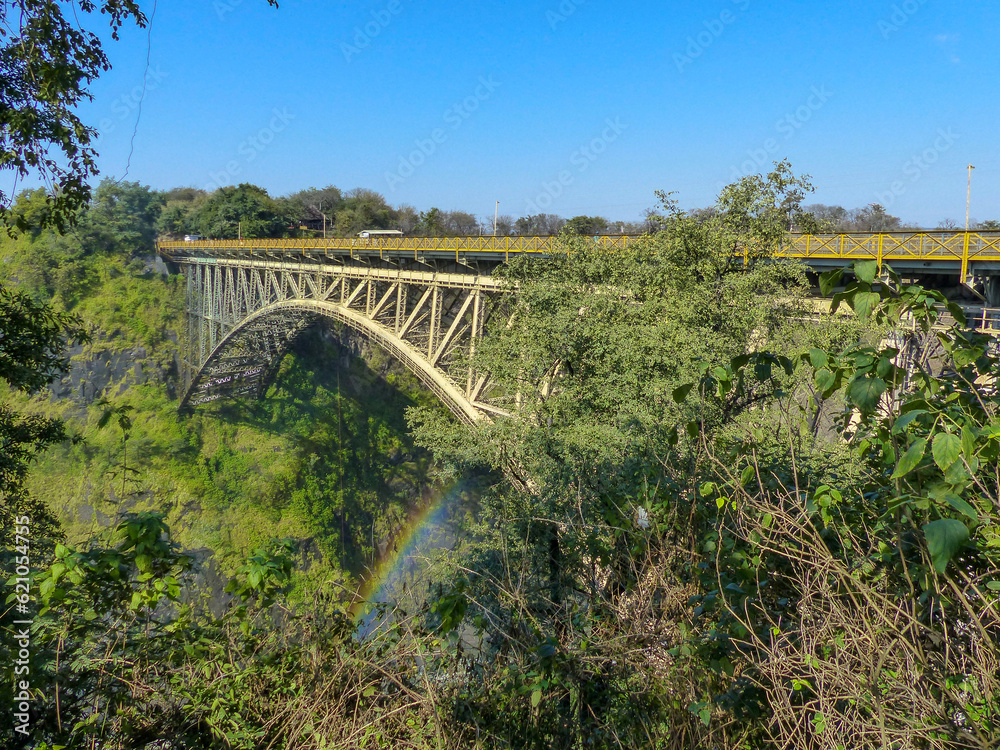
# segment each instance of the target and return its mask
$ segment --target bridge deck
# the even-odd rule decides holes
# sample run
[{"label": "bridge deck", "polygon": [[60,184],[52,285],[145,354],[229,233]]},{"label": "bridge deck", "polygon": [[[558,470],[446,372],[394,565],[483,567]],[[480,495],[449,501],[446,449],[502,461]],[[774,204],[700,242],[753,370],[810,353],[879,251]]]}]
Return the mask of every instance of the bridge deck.
[{"label": "bridge deck", "polygon": [[[789,246],[779,256],[801,259],[815,268],[835,267],[861,259],[871,259],[892,264],[902,270],[960,272],[963,279],[971,265],[980,273],[993,274],[1000,273],[1000,232],[929,231],[925,232],[863,233],[812,235],[791,235]],[[477,259],[503,261],[517,255],[551,253],[556,246],[557,237],[504,237],[480,236],[476,237],[393,237],[273,240],[266,239],[210,240],[158,243],[158,249],[165,255],[233,256],[242,254],[293,255],[310,257],[337,256],[421,259]],[[594,236],[594,242],[609,249],[622,248],[639,240],[638,236],[622,235],[618,236]]]}]

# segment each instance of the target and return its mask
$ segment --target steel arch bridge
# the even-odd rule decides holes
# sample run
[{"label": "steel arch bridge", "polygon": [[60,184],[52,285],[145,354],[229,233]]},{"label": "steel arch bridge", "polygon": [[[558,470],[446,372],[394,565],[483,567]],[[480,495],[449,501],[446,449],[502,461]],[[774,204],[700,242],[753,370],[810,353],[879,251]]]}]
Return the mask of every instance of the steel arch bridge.
[{"label": "steel arch bridge", "polygon": [[503,310],[503,290],[495,277],[472,269],[465,273],[400,267],[379,267],[335,256],[316,262],[276,258],[270,253],[256,253],[242,257],[168,256],[185,271],[188,332],[183,366],[184,391],[181,410],[224,397],[264,395],[291,343],[311,322],[325,317],[336,321],[374,342],[403,364],[460,419],[471,424],[486,414],[503,413],[503,409],[487,400],[488,378],[472,371],[467,364],[490,319]]},{"label": "steel arch bridge", "polygon": [[[507,397],[492,390],[488,378],[467,366],[490,320],[507,314],[504,289],[492,273],[515,255],[545,255],[555,250],[555,237],[470,237],[424,238],[372,237],[323,240],[262,240],[158,242],[157,251],[185,273],[188,332],[183,367],[182,409],[229,396],[262,396],[270,385],[291,342],[311,322],[323,316],[337,321],[378,344],[412,371],[459,418],[471,424],[486,415],[506,413],[512,405]],[[816,271],[870,258],[907,272],[953,276],[963,285],[977,280],[997,292],[1000,275],[1000,233],[938,231],[881,234],[793,235],[783,256],[801,259]],[[638,238],[628,236],[594,237],[596,243],[611,250],[625,247]]]}]

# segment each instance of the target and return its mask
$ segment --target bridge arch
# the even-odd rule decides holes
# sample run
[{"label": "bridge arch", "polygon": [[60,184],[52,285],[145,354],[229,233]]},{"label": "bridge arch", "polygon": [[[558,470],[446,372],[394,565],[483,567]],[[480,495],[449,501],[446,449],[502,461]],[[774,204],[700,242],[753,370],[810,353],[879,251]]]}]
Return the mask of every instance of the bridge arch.
[{"label": "bridge arch", "polygon": [[[335,320],[372,341],[405,366],[462,421],[472,424],[482,418],[484,412],[475,406],[471,400],[409,343],[358,312],[339,304],[321,300],[295,299],[275,303],[252,313],[226,334],[215,347],[194,377],[181,405],[187,408],[204,387],[232,385],[232,388],[221,388],[204,402],[230,393],[255,391],[261,397],[271,383],[293,339],[314,319],[324,317]],[[261,323],[266,325],[276,318],[281,320],[281,327],[285,332],[277,346],[260,346]],[[225,369],[213,371],[235,355],[242,367],[242,373],[231,374]],[[247,356],[256,359],[255,367],[248,367]],[[224,381],[212,383],[207,380]]]},{"label": "bridge arch", "polygon": [[405,366],[461,420],[471,424],[487,415],[508,413],[492,400],[497,395],[485,375],[473,371],[469,363],[492,315],[506,311],[506,292],[493,277],[466,266],[461,272],[429,271],[424,263],[386,267],[339,257],[319,262],[238,256],[221,258],[186,258],[180,263],[187,278],[186,302],[188,329],[183,356],[184,393],[180,406],[182,410],[227,396],[263,397],[291,343],[307,324],[320,317],[336,320],[355,333],[368,338]]}]

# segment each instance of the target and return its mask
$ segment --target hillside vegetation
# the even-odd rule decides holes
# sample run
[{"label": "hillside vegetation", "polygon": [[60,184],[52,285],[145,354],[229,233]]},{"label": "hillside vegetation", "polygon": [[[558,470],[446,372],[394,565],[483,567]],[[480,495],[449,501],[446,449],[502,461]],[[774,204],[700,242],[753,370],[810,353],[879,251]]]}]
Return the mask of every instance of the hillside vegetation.
[{"label": "hillside vegetation", "polygon": [[[264,401],[214,405],[181,420],[177,414],[179,356],[183,323],[183,280],[155,262],[152,244],[160,209],[156,194],[138,185],[103,183],[73,229],[62,236],[50,230],[31,230],[20,238],[0,240],[0,275],[35,300],[80,317],[90,341],[72,347],[69,373],[36,396],[21,395],[0,382],[0,399],[18,411],[63,420],[78,440],[55,446],[38,459],[27,486],[56,513],[70,542],[82,542],[125,512],[156,511],[165,514],[178,540],[190,548],[209,548],[227,570],[275,534],[311,540],[309,549],[324,561],[323,568],[361,575],[404,524],[431,485],[429,454],[414,447],[405,424],[406,407],[430,400],[403,368],[395,368],[381,352],[342,339],[339,330],[321,327],[308,331],[285,361],[270,394]],[[130,415],[127,447],[116,419],[101,427],[101,416],[112,410]],[[25,193],[16,205],[29,218],[36,201],[45,210],[40,193]]]}]

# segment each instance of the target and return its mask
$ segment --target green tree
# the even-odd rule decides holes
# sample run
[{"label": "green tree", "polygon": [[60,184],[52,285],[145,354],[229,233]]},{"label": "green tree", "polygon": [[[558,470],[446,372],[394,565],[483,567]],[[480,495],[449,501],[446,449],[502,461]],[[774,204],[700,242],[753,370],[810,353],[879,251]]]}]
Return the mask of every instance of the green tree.
[{"label": "green tree", "polygon": [[[719,663],[726,649],[692,668],[672,669],[671,648],[693,648],[691,618],[663,619],[667,601],[685,601],[701,583],[692,546],[707,520],[692,501],[706,464],[705,446],[723,438],[734,423],[775,398],[779,384],[770,374],[790,370],[791,360],[757,352],[763,340],[790,347],[800,334],[803,269],[759,254],[747,264],[732,261],[732,243],[760,248],[776,246],[771,207],[793,178],[780,174],[774,181],[749,179],[724,194],[719,216],[703,221],[680,212],[668,199],[661,219],[666,231],[637,240],[622,251],[607,254],[586,238],[566,237],[564,251],[545,259],[513,261],[502,273],[516,287],[509,315],[497,320],[472,363],[492,378],[491,400],[508,404],[511,414],[475,428],[453,427],[425,411],[412,413],[419,440],[460,464],[485,465],[507,477],[485,501],[483,524],[467,578],[445,595],[467,601],[469,619],[479,624],[488,655],[477,666],[484,671],[457,708],[512,746],[573,747],[585,736],[599,746],[646,746],[676,738],[674,746],[713,746],[746,732],[736,724],[728,734],[712,735],[701,713],[733,682]],[[707,372],[724,390],[726,398],[687,397],[685,386]],[[729,362],[742,356],[751,367],[738,377]]]},{"label": "green tree", "polygon": [[[742,708],[757,701],[760,728],[792,746],[991,748],[1000,740],[1000,684],[993,665],[1000,650],[1000,535],[993,510],[997,489],[997,398],[981,379],[998,365],[988,336],[967,330],[961,309],[939,293],[909,284],[872,261],[854,264],[854,279],[833,303],[849,305],[859,318],[873,321],[881,334],[847,347],[812,347],[798,357],[810,403],[826,410],[847,456],[817,474],[814,459],[833,456],[833,444],[816,451],[789,418],[767,430],[749,429],[713,456],[715,477],[700,490],[704,510],[718,509],[713,528],[702,536],[702,548],[714,554],[704,560],[703,594],[695,598],[711,628],[698,646],[698,658],[720,658],[719,637],[724,636],[735,671],[748,679],[737,697],[732,690],[704,702],[710,717],[738,697]],[[722,396],[717,382],[704,378],[697,387],[704,395]],[[775,400],[793,414],[805,400],[792,395]],[[842,270],[820,279],[825,292],[841,281]],[[733,372],[743,371],[748,363],[733,361]],[[944,326],[945,310],[957,322]],[[773,449],[786,444],[785,456]]]},{"label": "green tree", "polygon": [[204,190],[193,188],[176,188],[160,194],[163,206],[156,223],[156,230],[158,235],[176,239],[180,238],[187,234],[196,233],[195,225],[197,210],[207,199],[208,195]]},{"label": "green tree", "polygon": [[341,236],[352,236],[365,229],[386,229],[390,227],[395,217],[394,211],[386,202],[384,197],[375,191],[359,188],[347,192],[342,203],[336,213],[335,220],[336,231]]},{"label": "green tree", "polygon": [[[98,11],[115,41],[124,23],[132,21],[142,29],[148,22],[138,3],[131,0],[83,0],[73,8],[72,19],[65,17],[63,3],[18,0],[0,5],[0,20],[5,30],[0,50],[3,72],[0,85],[0,169],[14,172],[14,182],[35,174],[52,187],[46,194],[47,211],[36,216],[47,226],[63,227],[73,222],[90,197],[89,179],[96,174],[95,150],[92,144],[97,131],[83,123],[75,113],[78,104],[92,97],[87,86],[111,67],[100,34],[81,25]],[[0,192],[0,223],[10,231],[28,228],[10,208],[13,196]],[[270,5],[277,5],[276,0],[268,0]]]},{"label": "green tree", "polygon": [[432,207],[426,212],[421,212],[417,221],[413,229],[415,235],[433,237],[447,235],[443,214],[438,208]]},{"label": "green tree", "polygon": [[568,220],[563,227],[563,231],[573,234],[580,235],[595,235],[606,234],[608,231],[608,220],[602,217],[576,216]]},{"label": "green tree", "polygon": [[287,230],[290,218],[280,212],[279,207],[264,189],[250,184],[242,184],[236,187],[224,187],[217,190],[198,208],[195,219],[201,234],[212,239],[235,239],[241,235],[248,238],[267,238],[283,236]]},{"label": "green tree", "polygon": [[[78,318],[54,311],[51,307],[37,302],[24,293],[0,286],[0,377],[10,388],[29,394],[37,392],[69,367],[65,351],[67,337],[82,341],[88,338]],[[31,464],[49,447],[69,438],[65,425],[61,420],[19,413],[4,403],[0,408],[0,548],[3,552],[4,570],[11,570],[7,565],[14,535],[14,517],[25,515],[32,519],[31,537],[39,544],[38,552],[44,553],[60,535],[58,523],[52,514],[26,491],[25,484]]]},{"label": "green tree", "polygon": [[553,214],[539,214],[518,218],[514,225],[515,230],[518,235],[527,236],[549,236],[557,234],[565,224],[565,220],[558,216]]},{"label": "green tree", "polygon": [[[0,86],[1,120],[0,150],[2,169],[14,171],[17,180],[35,172],[54,186],[46,200],[48,209],[43,215],[46,223],[61,226],[72,221],[90,194],[87,180],[96,172],[95,151],[90,145],[96,131],[85,126],[74,112],[77,105],[91,96],[85,86],[110,67],[99,36],[79,26],[78,16],[67,20],[59,3],[5,2],[0,9],[0,18],[7,30],[0,50],[4,71]],[[147,22],[137,3],[130,0],[105,0],[99,3],[88,0],[80,4],[80,11],[89,14],[98,9],[109,20],[112,38],[117,40],[120,27],[130,19],[143,28]],[[10,213],[11,196],[0,193],[0,218],[7,227],[27,228]]]},{"label": "green tree", "polygon": [[157,224],[163,204],[162,196],[137,182],[120,182],[105,178],[98,187],[86,215],[87,225],[84,231],[89,230],[98,238],[106,251],[114,251],[132,256],[153,254]]},{"label": "green tree", "polygon": [[803,198],[813,189],[808,176],[795,176],[787,160],[774,164],[773,170],[767,175],[752,175],[723,188],[718,197],[716,207],[722,230],[730,235],[730,244],[734,256],[740,253],[769,257],[787,241],[787,233],[803,213],[801,206]]}]

